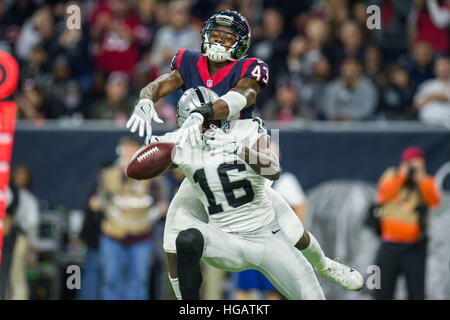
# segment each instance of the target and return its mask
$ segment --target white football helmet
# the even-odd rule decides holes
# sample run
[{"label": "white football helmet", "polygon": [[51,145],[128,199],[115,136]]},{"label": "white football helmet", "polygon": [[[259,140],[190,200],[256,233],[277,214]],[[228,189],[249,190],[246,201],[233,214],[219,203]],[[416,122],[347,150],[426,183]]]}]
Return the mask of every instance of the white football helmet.
[{"label": "white football helmet", "polygon": [[176,120],[178,127],[181,127],[184,122],[192,111],[200,107],[204,104],[209,103],[214,103],[219,97],[215,92],[207,88],[202,86],[198,86],[198,87],[187,89],[179,100],[177,106],[177,120]]}]

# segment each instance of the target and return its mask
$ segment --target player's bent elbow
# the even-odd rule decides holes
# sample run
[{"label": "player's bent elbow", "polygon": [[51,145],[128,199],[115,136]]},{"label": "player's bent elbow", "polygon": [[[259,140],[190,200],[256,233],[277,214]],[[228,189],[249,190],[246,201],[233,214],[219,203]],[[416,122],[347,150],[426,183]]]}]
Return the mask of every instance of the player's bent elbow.
[{"label": "player's bent elbow", "polygon": [[281,172],[280,168],[275,168],[271,167],[269,172],[266,174],[262,174],[262,176],[272,181],[274,181],[278,180],[281,174]]},{"label": "player's bent elbow", "polygon": [[281,173],[279,170],[275,175],[271,176],[271,180],[270,178],[271,181],[275,181],[279,179]]}]

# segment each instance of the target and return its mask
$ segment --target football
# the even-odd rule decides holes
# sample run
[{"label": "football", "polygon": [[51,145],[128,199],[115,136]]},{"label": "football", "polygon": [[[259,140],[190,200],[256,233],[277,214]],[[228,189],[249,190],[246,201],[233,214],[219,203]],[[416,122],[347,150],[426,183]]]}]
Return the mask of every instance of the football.
[{"label": "football", "polygon": [[172,153],[175,149],[175,145],[171,143],[156,142],[141,148],[134,154],[127,168],[127,175],[131,178],[138,180],[148,179],[153,178],[166,172],[172,166]]}]

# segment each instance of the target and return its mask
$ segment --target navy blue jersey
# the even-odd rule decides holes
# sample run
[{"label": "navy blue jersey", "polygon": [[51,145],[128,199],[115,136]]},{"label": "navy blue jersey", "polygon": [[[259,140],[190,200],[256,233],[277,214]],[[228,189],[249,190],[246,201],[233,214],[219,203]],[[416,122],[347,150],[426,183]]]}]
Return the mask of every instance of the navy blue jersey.
[{"label": "navy blue jersey", "polygon": [[[269,68],[265,62],[256,58],[244,58],[230,63],[221,69],[211,77],[208,71],[208,58],[202,55],[201,52],[189,49],[180,49],[173,58],[171,64],[171,69],[179,71],[184,82],[184,90],[199,86],[204,86],[212,90],[221,96],[227,93],[230,89],[234,88],[239,80],[243,78],[251,78],[258,82],[262,88],[267,85],[269,78]],[[252,118],[254,104],[241,111],[240,119]]]}]

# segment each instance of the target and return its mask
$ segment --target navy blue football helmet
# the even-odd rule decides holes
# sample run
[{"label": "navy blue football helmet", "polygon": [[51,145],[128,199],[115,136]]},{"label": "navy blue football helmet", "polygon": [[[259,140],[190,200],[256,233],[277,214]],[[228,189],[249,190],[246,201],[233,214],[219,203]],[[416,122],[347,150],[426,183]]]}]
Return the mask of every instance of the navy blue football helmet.
[{"label": "navy blue football helmet", "polygon": [[[201,52],[213,61],[219,62],[227,60],[237,60],[245,57],[250,45],[251,37],[251,29],[245,17],[238,12],[230,10],[222,10],[210,17],[204,24],[201,30]],[[233,31],[233,35],[236,36],[236,41],[231,48],[226,48],[220,44],[210,42],[210,37],[211,31],[218,26],[223,26],[231,28]]]}]

